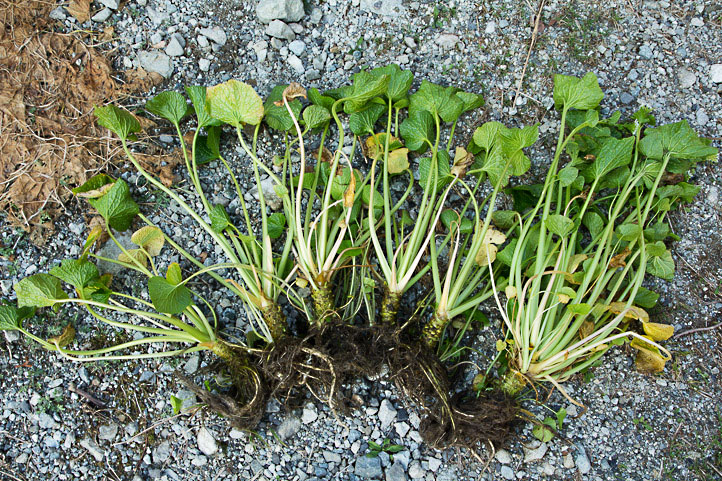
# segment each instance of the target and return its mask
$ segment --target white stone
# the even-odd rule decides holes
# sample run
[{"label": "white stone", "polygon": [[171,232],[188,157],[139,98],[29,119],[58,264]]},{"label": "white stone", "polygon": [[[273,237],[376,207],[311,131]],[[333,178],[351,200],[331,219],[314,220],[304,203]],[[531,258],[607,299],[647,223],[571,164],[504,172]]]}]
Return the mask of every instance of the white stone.
[{"label": "white stone", "polygon": [[143,51],[138,54],[138,59],[142,68],[149,72],[157,72],[165,78],[168,78],[172,75],[174,68],[172,61],[169,56],[161,52],[153,51]]},{"label": "white stone", "polygon": [[101,4],[108,8],[113,10],[117,10],[119,6],[119,0],[98,0]]},{"label": "white stone", "polygon": [[293,40],[288,46],[289,50],[298,56],[302,55],[305,50],[306,47],[304,42],[300,40]]},{"label": "white stone", "polygon": [[265,31],[266,34],[272,37],[291,41],[295,39],[295,34],[291,28],[285,23],[279,20],[274,20],[270,22]]},{"label": "white stone", "polygon": [[508,451],[504,449],[501,449],[496,452],[494,457],[499,463],[503,464],[507,464],[511,463],[512,459],[511,455]]},{"label": "white stone", "polygon": [[105,21],[112,15],[112,11],[108,8],[104,8],[92,17],[91,20],[95,22],[100,23]]},{"label": "white stone", "polygon": [[58,6],[49,13],[49,17],[52,19],[61,21],[66,19],[67,16],[63,7],[62,6]]},{"label": "white stone", "polygon": [[409,36],[406,36],[404,39],[404,44],[405,42],[406,46],[412,49],[415,49],[417,46],[417,44],[414,38]]},{"label": "white stone", "polygon": [[210,69],[211,63],[211,61],[205,58],[199,60],[199,69],[204,72],[206,72]]},{"label": "white stone", "polygon": [[403,15],[405,11],[402,0],[360,0],[360,9],[363,11],[373,13],[379,15],[391,17],[397,17]]},{"label": "white stone", "polygon": [[486,26],[485,31],[486,34],[493,34],[495,31],[496,27],[496,23],[493,21],[489,21]]},{"label": "white stone", "polygon": [[273,20],[277,19],[292,22],[296,22],[302,19],[304,15],[304,8],[302,0],[260,0],[256,8],[256,14],[259,20],[263,23],[269,23]]},{"label": "white stone", "polygon": [[699,109],[696,113],[696,121],[698,125],[702,126],[706,126],[710,120],[708,115],[704,109]]},{"label": "white stone", "polygon": [[540,443],[537,447],[533,448],[523,448],[525,454],[524,457],[524,462],[529,463],[541,460],[546,453],[548,449],[546,443]]},{"label": "white stone", "polygon": [[218,449],[217,443],[211,432],[205,427],[201,427],[198,432],[197,437],[197,442],[199,450],[204,454],[210,456],[216,453]]},{"label": "white stone", "polygon": [[305,68],[302,61],[294,54],[290,54],[287,60],[288,64],[292,67],[297,74],[301,75],[305,72]]},{"label": "white stone", "polygon": [[692,87],[695,83],[697,79],[696,75],[691,71],[687,69],[681,69],[678,73],[678,79],[680,83],[680,87],[684,89]]},{"label": "white stone", "polygon": [[435,38],[435,43],[445,49],[452,49],[456,46],[459,41],[459,36],[452,34],[441,34]]},{"label": "white stone", "polygon": [[184,55],[184,50],[182,46],[176,37],[172,37],[169,42],[165,49],[166,54],[171,57],[176,57]]},{"label": "white stone", "polygon": [[304,407],[301,420],[303,424],[309,424],[315,421],[318,417],[317,411],[314,405],[309,404]]},{"label": "white stone", "polygon": [[710,68],[710,78],[711,82],[716,83],[722,83],[722,64],[713,64]]},{"label": "white stone", "polygon": [[103,461],[105,453],[99,447],[91,438],[85,438],[80,441],[80,445],[86,449],[93,457],[97,462]]},{"label": "white stone", "polygon": [[580,473],[584,475],[588,473],[591,469],[591,465],[589,460],[585,452],[580,452],[575,459],[575,463]]},{"label": "white stone", "polygon": [[564,456],[563,460],[563,464],[564,468],[569,469],[575,468],[574,467],[574,461],[571,455],[572,454],[568,454]]},{"label": "white stone", "polygon": [[197,39],[198,46],[201,48],[206,48],[210,46],[209,41],[207,37],[200,35],[199,35]]},{"label": "white stone", "polygon": [[215,43],[222,46],[227,42],[227,36],[224,30],[217,26],[209,28],[203,28],[199,30],[200,34],[206,37]]},{"label": "white stone", "polygon": [[397,412],[390,401],[384,399],[381,403],[379,409],[378,416],[381,423],[381,429],[386,430],[397,416]]},{"label": "white stone", "polygon": [[704,24],[703,20],[699,17],[695,17],[691,19],[690,25],[696,27],[700,27],[704,26]]}]

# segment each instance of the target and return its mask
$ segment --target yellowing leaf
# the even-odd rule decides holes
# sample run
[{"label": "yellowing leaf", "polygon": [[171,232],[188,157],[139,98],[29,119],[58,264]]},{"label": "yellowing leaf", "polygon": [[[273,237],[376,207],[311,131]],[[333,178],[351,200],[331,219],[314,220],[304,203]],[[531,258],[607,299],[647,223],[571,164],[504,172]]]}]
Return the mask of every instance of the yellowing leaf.
[{"label": "yellowing leaf", "polygon": [[621,253],[614,256],[612,258],[610,261],[609,266],[610,269],[614,269],[620,267],[625,267],[626,265],[625,259],[632,252],[626,247]]},{"label": "yellowing leaf", "polygon": [[[640,320],[645,323],[649,321],[649,316],[647,312],[643,309],[636,306],[630,306],[628,310],[625,312],[624,316],[628,318],[636,319]],[[610,311],[615,314],[618,314],[625,311],[626,306],[626,302],[613,302],[608,306]]]},{"label": "yellowing leaf", "polygon": [[408,157],[409,149],[405,148],[400,148],[389,153],[387,164],[387,169],[390,174],[397,174],[402,172],[408,169],[409,167]]},{"label": "yellowing leaf", "polygon": [[72,324],[68,323],[60,335],[49,338],[47,342],[58,346],[62,348],[70,344],[74,340],[76,332]]},{"label": "yellowing leaf", "polygon": [[475,260],[477,264],[481,266],[485,266],[494,262],[495,261],[498,249],[496,245],[488,243],[481,244],[481,246],[476,255]]},{"label": "yellowing leaf", "polygon": [[507,343],[503,340],[497,340],[496,343],[496,350],[499,352],[503,351],[506,349],[507,345]]},{"label": "yellowing leaf", "polygon": [[664,341],[670,338],[674,333],[674,326],[659,323],[649,322],[643,322],[643,329],[646,335],[655,341]]},{"label": "yellowing leaf", "polygon": [[565,280],[570,283],[579,284],[576,279],[572,275],[577,269],[588,256],[584,254],[576,254],[571,257],[568,264],[565,276]]},{"label": "yellowing leaf", "polygon": [[256,125],[260,123],[264,114],[263,101],[250,85],[231,78],[226,82],[216,85],[207,89],[206,94],[207,103],[211,117],[234,126],[245,124]]},{"label": "yellowing leaf", "polygon": [[508,299],[512,299],[516,297],[517,295],[517,288],[514,286],[507,286],[505,289],[505,293]]},{"label": "yellowing leaf", "polygon": [[349,208],[353,207],[355,195],[356,179],[355,175],[352,173],[349,178],[349,183],[347,188],[344,193],[344,207]]},{"label": "yellowing leaf", "polygon": [[450,171],[451,175],[463,178],[469,166],[471,166],[474,162],[474,155],[468,152],[462,147],[457,147],[455,152],[454,163]]},{"label": "yellowing leaf", "polygon": [[123,263],[132,266],[136,266],[132,259],[137,260],[143,267],[147,266],[147,257],[145,253],[140,249],[131,249],[127,250],[129,257],[125,252],[121,252],[118,257],[118,260]]},{"label": "yellowing leaf", "polygon": [[665,366],[665,359],[657,352],[644,349],[638,350],[635,362],[635,366],[638,371],[644,373],[655,373],[663,371]]},{"label": "yellowing leaf", "polygon": [[491,227],[489,227],[486,232],[484,239],[484,243],[496,244],[497,245],[503,244],[506,240],[506,236],[501,232]]},{"label": "yellowing leaf", "polygon": [[160,228],[153,226],[145,226],[133,233],[131,237],[132,242],[146,250],[147,253],[151,256],[156,256],[160,254],[165,241],[163,234]]},{"label": "yellowing leaf", "polygon": [[595,323],[594,322],[589,320],[585,320],[580,327],[578,332],[579,332],[580,339],[584,339],[590,335],[594,332]]},{"label": "yellowing leaf", "polygon": [[560,303],[565,304],[567,304],[570,300],[571,298],[567,295],[562,293],[558,293],[557,296],[558,299]]},{"label": "yellowing leaf", "polygon": [[114,185],[114,183],[108,183],[101,186],[100,188],[83,192],[79,192],[75,195],[82,198],[93,198],[93,199],[101,197],[107,193]]},{"label": "yellowing leaf", "polygon": [[283,96],[290,100],[299,97],[307,98],[307,94],[305,88],[296,82],[292,82],[283,90]]}]

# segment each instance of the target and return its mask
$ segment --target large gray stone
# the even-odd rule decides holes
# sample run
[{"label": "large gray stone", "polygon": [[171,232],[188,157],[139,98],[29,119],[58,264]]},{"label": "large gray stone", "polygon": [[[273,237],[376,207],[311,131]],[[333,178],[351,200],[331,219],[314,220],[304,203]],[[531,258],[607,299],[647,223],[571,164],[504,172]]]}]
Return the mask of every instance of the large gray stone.
[{"label": "large gray stone", "polygon": [[383,474],[380,461],[378,457],[370,457],[362,456],[356,459],[354,473],[355,475],[365,479],[374,478],[380,478]]},{"label": "large gray stone", "polygon": [[208,456],[212,456],[214,454],[218,451],[218,446],[216,441],[211,432],[205,427],[201,427],[198,432],[197,437],[197,442],[199,450],[204,454]]},{"label": "large gray stone", "polygon": [[291,28],[287,24],[282,21],[278,20],[274,20],[270,22],[265,31],[266,34],[272,37],[291,41],[295,39],[295,34]]},{"label": "large gray stone", "polygon": [[173,63],[170,57],[164,53],[156,51],[143,51],[138,54],[138,58],[141,66],[145,71],[158,73],[165,78],[169,78],[172,74],[174,69]]},{"label": "large gray stone", "polygon": [[386,470],[386,481],[407,481],[407,477],[404,469],[401,463],[395,462],[391,467]]},{"label": "large gray stone", "polygon": [[297,433],[301,426],[301,422],[296,416],[292,416],[285,419],[278,428],[277,432],[281,440],[284,441],[292,437]]},{"label": "large gray stone", "polygon": [[304,15],[303,0],[260,0],[256,8],[256,14],[259,20],[263,23],[269,23],[274,20],[282,20],[290,22],[296,22],[302,19]]},{"label": "large gray stone", "polygon": [[716,83],[722,83],[722,64],[713,64],[710,68],[710,78],[711,82]]},{"label": "large gray stone", "polygon": [[227,41],[227,35],[221,27],[215,26],[210,28],[204,28],[200,29],[200,34],[206,37],[218,45],[224,45]]}]

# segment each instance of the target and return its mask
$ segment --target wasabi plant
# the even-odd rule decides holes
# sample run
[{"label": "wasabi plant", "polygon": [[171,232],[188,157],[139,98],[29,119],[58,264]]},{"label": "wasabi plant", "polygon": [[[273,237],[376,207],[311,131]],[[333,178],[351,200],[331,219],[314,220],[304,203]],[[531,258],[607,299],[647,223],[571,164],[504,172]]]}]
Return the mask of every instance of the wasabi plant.
[{"label": "wasabi plant", "polygon": [[[514,193],[518,213],[512,240],[497,257],[510,268],[506,287],[495,286],[494,296],[507,330],[507,342],[501,341],[500,350],[507,350],[512,375],[507,376],[505,388],[513,393],[525,382],[547,381],[563,391],[560,383],[589,366],[614,345],[630,340],[632,346],[639,350],[637,365],[641,370],[660,371],[671,354],[658,343],[672,336],[673,327],[652,322],[644,309],[655,306],[658,295],[641,286],[647,274],[670,280],[674,272],[674,261],[664,241],[673,236],[665,220],[666,213],[676,204],[690,201],[699,189],[685,182],[664,185],[668,180],[684,176],[698,161],[716,158],[717,151],[697,136],[685,121],[656,128],[644,126],[655,121],[644,108],[636,113],[632,123],[619,123],[619,113],[600,121],[597,109],[603,95],[592,73],[581,79],[559,75],[555,76],[554,99],[562,120],[555,154],[543,185],[533,190],[518,188]],[[538,200],[529,206],[529,192],[538,191]],[[633,322],[641,324],[642,335],[633,328]],[[569,158],[561,167],[563,153]]]}]

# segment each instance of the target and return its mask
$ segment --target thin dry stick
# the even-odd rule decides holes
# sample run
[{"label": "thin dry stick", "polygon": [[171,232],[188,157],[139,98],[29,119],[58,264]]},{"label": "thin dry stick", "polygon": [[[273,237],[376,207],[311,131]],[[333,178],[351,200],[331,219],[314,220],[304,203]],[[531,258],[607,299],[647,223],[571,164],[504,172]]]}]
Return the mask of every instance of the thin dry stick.
[{"label": "thin dry stick", "polygon": [[709,331],[713,330],[722,326],[722,322],[720,322],[712,326],[706,327],[696,328],[680,332],[673,336],[673,338],[677,339],[684,336],[699,332]]},{"label": "thin dry stick", "polygon": [[521,75],[518,82],[514,98],[513,106],[515,106],[517,98],[520,92],[522,85],[528,66],[531,54],[536,42],[540,21],[542,15],[542,11],[546,0],[540,0],[539,6],[537,12],[531,41]]}]

